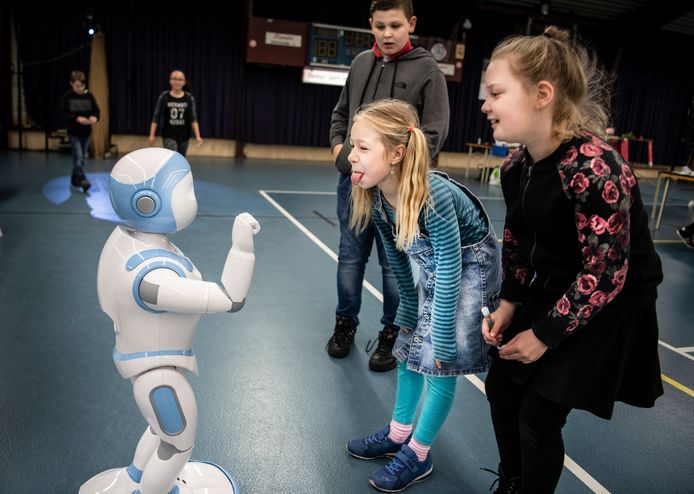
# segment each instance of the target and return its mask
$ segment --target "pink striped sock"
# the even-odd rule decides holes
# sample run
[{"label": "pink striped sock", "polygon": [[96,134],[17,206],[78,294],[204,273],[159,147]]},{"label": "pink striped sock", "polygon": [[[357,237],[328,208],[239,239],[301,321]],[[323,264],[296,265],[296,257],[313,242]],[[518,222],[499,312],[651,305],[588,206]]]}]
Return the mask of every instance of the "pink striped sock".
[{"label": "pink striped sock", "polygon": [[409,442],[408,446],[414,451],[417,456],[418,460],[421,462],[425,461],[429,452],[430,447],[422,444],[418,442],[413,438]]},{"label": "pink striped sock", "polygon": [[390,425],[390,430],[388,436],[390,440],[396,443],[401,444],[408,438],[412,430],[413,426],[412,424],[402,424],[394,420],[391,420]]}]

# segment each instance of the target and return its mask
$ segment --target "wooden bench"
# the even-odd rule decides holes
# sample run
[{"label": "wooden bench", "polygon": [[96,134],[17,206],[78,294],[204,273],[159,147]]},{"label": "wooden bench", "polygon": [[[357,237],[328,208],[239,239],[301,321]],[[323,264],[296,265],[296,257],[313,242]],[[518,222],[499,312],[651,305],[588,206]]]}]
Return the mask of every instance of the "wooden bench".
[{"label": "wooden bench", "polygon": [[71,148],[68,135],[67,130],[63,129],[56,129],[58,130],[45,131],[45,151],[49,151],[50,148],[49,141],[54,140],[58,141],[56,146],[57,150],[61,151],[70,150]]}]

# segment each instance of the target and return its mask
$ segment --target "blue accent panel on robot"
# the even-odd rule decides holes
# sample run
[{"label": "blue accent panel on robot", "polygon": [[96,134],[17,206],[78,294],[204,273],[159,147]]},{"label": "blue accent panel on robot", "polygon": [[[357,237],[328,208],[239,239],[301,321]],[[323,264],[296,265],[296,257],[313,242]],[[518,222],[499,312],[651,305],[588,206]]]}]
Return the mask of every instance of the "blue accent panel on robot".
[{"label": "blue accent panel on robot", "polygon": [[182,413],[181,408],[174,389],[170,386],[160,386],[153,389],[150,394],[150,400],[160,426],[163,432],[171,436],[180,434],[185,429],[186,423],[185,419]]},{"label": "blue accent panel on robot", "polygon": [[134,482],[139,483],[141,482],[141,480],[143,472],[137,468],[131,463],[126,469],[127,472],[129,476]]},{"label": "blue accent panel on robot", "polygon": [[179,261],[189,272],[193,272],[193,264],[189,259],[178,254],[164,249],[151,249],[136,253],[130,257],[126,263],[126,270],[130,271],[134,269],[145,261],[152,258],[159,257],[164,257],[173,259]]},{"label": "blue accent panel on robot", "polygon": [[[172,233],[176,231],[176,225],[172,207],[172,194],[176,184],[190,172],[190,167],[186,159],[178,153],[172,153],[168,160],[151,178],[135,184],[126,184],[118,181],[111,176],[109,180],[109,196],[115,211],[127,226],[141,231],[153,233]],[[144,215],[135,208],[136,199],[145,195],[152,198],[155,204],[153,213]]]},{"label": "blue accent panel on robot", "polygon": [[156,310],[151,308],[145,304],[140,295],[139,288],[143,278],[150,272],[156,269],[164,268],[173,271],[181,277],[185,278],[185,274],[179,266],[163,260],[164,261],[156,261],[149,264],[138,273],[134,280],[132,290],[133,296],[137,304],[143,309],[148,312],[155,313],[163,313],[167,311]]},{"label": "blue accent panel on robot", "polygon": [[124,361],[142,358],[158,357],[163,356],[180,356],[191,357],[195,355],[193,348],[186,350],[166,350],[142,352],[138,352],[127,354],[122,354],[118,352],[116,348],[113,349],[113,357],[114,361]]}]

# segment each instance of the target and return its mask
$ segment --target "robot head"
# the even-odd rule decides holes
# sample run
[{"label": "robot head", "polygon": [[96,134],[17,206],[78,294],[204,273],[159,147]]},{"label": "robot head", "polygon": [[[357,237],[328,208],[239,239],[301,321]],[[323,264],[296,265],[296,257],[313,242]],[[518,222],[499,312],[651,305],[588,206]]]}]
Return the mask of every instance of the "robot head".
[{"label": "robot head", "polygon": [[151,233],[172,233],[188,226],[196,216],[197,207],[191,170],[188,161],[179,153],[161,148],[146,148],[131,152],[119,160],[112,170],[109,182],[109,194],[114,210],[127,226],[140,231]]}]

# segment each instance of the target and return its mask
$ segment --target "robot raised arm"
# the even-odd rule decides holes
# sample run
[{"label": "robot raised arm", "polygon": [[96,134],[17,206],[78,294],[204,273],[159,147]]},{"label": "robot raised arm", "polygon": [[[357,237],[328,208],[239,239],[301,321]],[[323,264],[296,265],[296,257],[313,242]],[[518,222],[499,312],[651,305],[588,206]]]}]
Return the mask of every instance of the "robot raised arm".
[{"label": "robot raised arm", "polygon": [[154,310],[182,313],[201,313],[232,312],[239,309],[229,298],[221,287],[215,283],[181,277],[171,269],[161,268],[149,272],[142,280],[139,287],[140,298],[149,307]]},{"label": "robot raised arm", "polygon": [[232,246],[227,256],[221,280],[231,301],[241,309],[249,290],[254,268],[255,258],[253,236],[260,231],[260,226],[257,220],[248,213],[242,213],[235,218],[232,230]]},{"label": "robot raised arm", "polygon": [[141,299],[150,309],[184,313],[236,312],[242,308],[249,290],[255,262],[253,237],[260,229],[259,223],[247,212],[236,217],[232,231],[232,246],[228,254],[222,277],[224,289],[215,283],[181,277],[175,270],[163,266],[146,274],[139,285],[139,294]]}]

